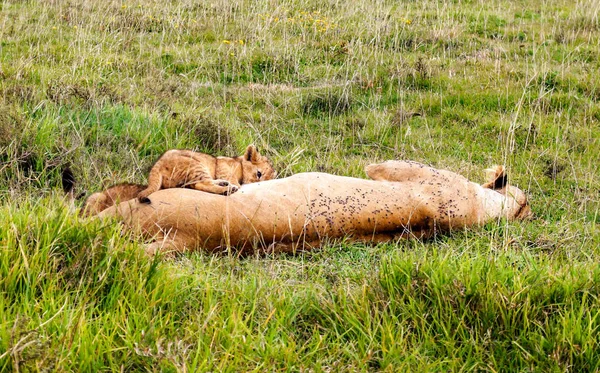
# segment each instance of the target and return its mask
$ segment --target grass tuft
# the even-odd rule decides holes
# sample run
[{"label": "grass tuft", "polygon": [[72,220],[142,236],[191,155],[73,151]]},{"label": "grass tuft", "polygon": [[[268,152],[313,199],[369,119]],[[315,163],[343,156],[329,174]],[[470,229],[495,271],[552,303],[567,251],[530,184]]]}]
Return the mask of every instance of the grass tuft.
[{"label": "grass tuft", "polygon": [[317,117],[328,116],[335,116],[347,113],[351,110],[352,106],[351,98],[349,97],[348,93],[344,92],[341,93],[330,91],[318,92],[309,94],[302,98],[300,110],[304,115]]}]

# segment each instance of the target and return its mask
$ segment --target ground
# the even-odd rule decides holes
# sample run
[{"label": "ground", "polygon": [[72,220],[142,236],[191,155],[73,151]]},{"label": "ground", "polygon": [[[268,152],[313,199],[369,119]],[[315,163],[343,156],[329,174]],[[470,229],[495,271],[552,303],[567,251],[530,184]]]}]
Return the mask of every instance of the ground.
[{"label": "ground", "polygon": [[[600,369],[600,244],[599,219],[600,89],[600,4],[593,1],[328,1],[298,0],[258,1],[67,1],[3,1],[0,9],[0,370],[259,371],[404,371],[489,370],[592,371]],[[281,177],[309,170],[364,177],[364,165],[388,159],[410,159],[455,171],[482,183],[484,167],[505,163],[512,182],[528,191],[536,219],[526,222],[500,222],[428,241],[408,241],[370,247],[337,241],[314,253],[239,258],[234,252],[221,255],[192,254],[175,261],[149,260],[136,239],[122,234],[119,225],[79,218],[61,198],[60,169],[70,163],[78,179],[78,192],[92,192],[116,182],[144,182],[149,166],[168,148],[188,148],[220,155],[239,154],[252,142],[273,159]]]}]

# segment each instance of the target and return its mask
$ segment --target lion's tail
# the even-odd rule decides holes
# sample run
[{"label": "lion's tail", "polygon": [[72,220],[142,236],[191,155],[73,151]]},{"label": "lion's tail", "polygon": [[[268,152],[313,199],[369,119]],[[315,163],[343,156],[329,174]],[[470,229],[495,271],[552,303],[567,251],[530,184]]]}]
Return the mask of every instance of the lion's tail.
[{"label": "lion's tail", "polygon": [[68,198],[73,201],[81,199],[85,196],[85,192],[81,192],[80,194],[76,195],[75,194],[76,183],[76,179],[72,170],[69,164],[63,168],[62,173],[62,185],[63,191]]},{"label": "lion's tail", "polygon": [[150,203],[148,196],[153,193],[161,189],[162,183],[162,175],[157,171],[153,173],[152,169],[148,178],[148,186],[137,195],[138,200],[143,203]]},{"label": "lion's tail", "polygon": [[65,194],[68,195],[73,196],[74,191],[76,182],[75,179],[74,175],[69,165],[67,165],[62,171],[62,187]]}]

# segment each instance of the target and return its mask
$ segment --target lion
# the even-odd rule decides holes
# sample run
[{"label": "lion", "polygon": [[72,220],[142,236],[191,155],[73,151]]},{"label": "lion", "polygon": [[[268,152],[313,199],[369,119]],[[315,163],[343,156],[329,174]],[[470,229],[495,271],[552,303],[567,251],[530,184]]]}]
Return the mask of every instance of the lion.
[{"label": "lion", "polygon": [[[94,193],[86,199],[80,212],[80,216],[95,216],[105,209],[121,202],[130,200],[136,198],[141,191],[146,189],[146,185],[126,183],[121,183],[112,186],[101,192]],[[75,201],[84,197],[86,193],[82,192],[75,196],[76,186],[76,179],[69,163],[62,169],[62,187],[64,192],[72,207],[75,208]]]},{"label": "lion", "polygon": [[285,178],[243,185],[237,193],[227,196],[199,192],[189,189],[170,189],[157,191],[151,195],[152,205],[145,204],[133,199],[108,208],[98,215],[101,219],[115,217],[121,220],[127,228],[140,233],[151,241],[146,248],[148,254],[153,255],[159,252],[171,254],[200,249],[215,252],[232,248],[243,251],[292,252],[318,247],[329,239],[344,238],[361,242],[382,242],[406,238],[427,238],[437,234],[479,225],[501,218],[522,219],[532,216],[525,192],[509,184],[503,167],[498,167],[484,187],[450,171],[436,169],[416,162],[404,161],[390,161],[367,166],[366,171],[372,180],[354,178],[314,172],[298,174]]},{"label": "lion", "polygon": [[[123,183],[112,186],[101,192],[94,193],[86,199],[80,212],[81,216],[94,216],[113,205],[136,198],[145,203],[149,202],[148,191],[169,188],[174,184],[185,187],[190,183],[183,180],[191,180],[193,175],[199,175],[207,170],[216,176],[216,180],[210,177],[201,182],[211,190],[199,189],[196,184],[191,185],[196,189],[210,192],[227,194],[237,191],[240,185],[273,179],[277,175],[270,160],[258,152],[254,146],[250,145],[243,156],[233,158],[229,157],[214,157],[206,154],[183,150],[170,150],[161,156],[152,169],[149,177],[150,185]],[[80,199],[84,194],[74,198],[75,179],[69,166],[63,170],[62,182],[64,191],[73,199]],[[187,174],[184,171],[186,163],[192,169],[197,169]],[[171,170],[172,174],[165,174],[166,170]],[[216,184],[220,184],[216,187],[212,188]],[[222,178],[228,180],[218,180]]]},{"label": "lion", "polygon": [[148,186],[137,195],[138,200],[143,203],[149,203],[148,195],[162,189],[186,187],[210,193],[227,195],[236,192],[242,184],[247,184],[265,180],[270,180],[277,176],[271,162],[267,157],[261,155],[254,145],[249,145],[243,156],[233,157],[215,157],[211,155],[187,150],[170,150],[166,152],[159,158],[150,171],[148,179]]},{"label": "lion", "polygon": [[112,206],[121,202],[130,200],[138,197],[139,193],[146,189],[146,185],[126,183],[123,183],[114,185],[101,192],[94,193],[86,199],[80,212],[81,216],[94,216],[98,214],[102,211]]}]

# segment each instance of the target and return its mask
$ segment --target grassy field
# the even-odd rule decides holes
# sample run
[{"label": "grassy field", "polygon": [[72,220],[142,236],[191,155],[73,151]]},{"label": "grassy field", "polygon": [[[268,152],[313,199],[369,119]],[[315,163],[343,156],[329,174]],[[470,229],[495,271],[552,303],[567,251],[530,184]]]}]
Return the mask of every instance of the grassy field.
[{"label": "grassy field", "polygon": [[[600,371],[600,167],[600,4],[596,1],[338,1],[334,0],[210,1],[102,1],[82,0],[0,1],[0,371],[501,371]],[[310,253],[241,258],[234,255],[191,254],[174,261],[151,260],[142,253],[142,244],[121,233],[119,225],[80,219],[62,198],[60,170],[69,163],[77,175],[79,192],[93,192],[119,181],[144,182],[149,166],[163,151],[173,148],[191,148],[222,155],[239,154],[252,142],[273,159],[281,177],[310,170],[362,177],[365,164],[388,159],[410,159],[453,170],[482,183],[484,167],[506,163],[513,182],[528,191],[536,219],[526,222],[493,224],[424,242],[409,241],[373,246],[355,245],[342,241]]]}]

